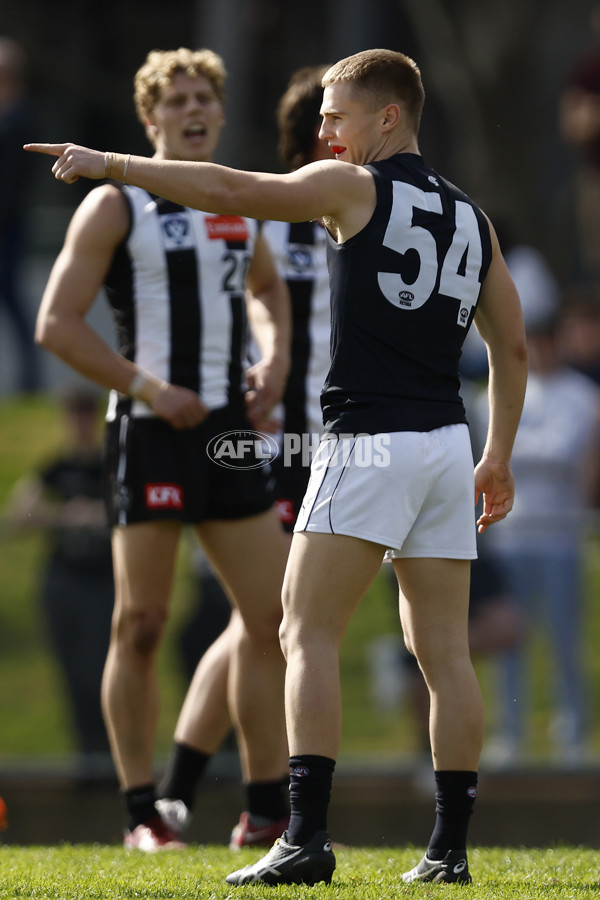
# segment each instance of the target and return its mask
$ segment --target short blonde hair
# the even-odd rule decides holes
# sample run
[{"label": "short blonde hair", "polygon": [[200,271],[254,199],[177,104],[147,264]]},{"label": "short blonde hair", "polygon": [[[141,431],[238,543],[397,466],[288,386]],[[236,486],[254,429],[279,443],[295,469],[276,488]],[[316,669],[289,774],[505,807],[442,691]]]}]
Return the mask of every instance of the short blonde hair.
[{"label": "short blonde hair", "polygon": [[381,106],[393,102],[402,103],[411,119],[415,132],[418,132],[425,95],[420,71],[414,60],[402,53],[385,49],[373,49],[360,52],[337,62],[324,74],[322,81],[323,88],[339,82],[349,82],[371,97],[374,105]]},{"label": "short blonde hair", "polygon": [[190,77],[204,76],[211,84],[219,101],[224,105],[225,95],[225,82],[227,74],[223,60],[219,55],[208,49],[193,50],[182,47],[176,50],[165,51],[155,50],[149,52],[145,62],[136,73],[134,80],[134,99],[138,117],[144,125],[159,99],[161,91],[168,86],[177,74],[184,74]]}]

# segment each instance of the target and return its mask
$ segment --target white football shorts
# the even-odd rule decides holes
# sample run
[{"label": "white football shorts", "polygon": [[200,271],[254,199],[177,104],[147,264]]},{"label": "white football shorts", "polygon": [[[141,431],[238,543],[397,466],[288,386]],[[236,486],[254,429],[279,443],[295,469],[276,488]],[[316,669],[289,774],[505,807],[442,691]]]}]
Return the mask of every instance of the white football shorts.
[{"label": "white football shorts", "polygon": [[474,467],[468,427],[463,423],[438,428],[429,432],[399,432],[349,436],[337,435],[323,438],[312,463],[310,479],[294,531],[340,534],[359,538],[383,545],[388,557],[423,557],[473,559],[477,557],[474,494]]}]

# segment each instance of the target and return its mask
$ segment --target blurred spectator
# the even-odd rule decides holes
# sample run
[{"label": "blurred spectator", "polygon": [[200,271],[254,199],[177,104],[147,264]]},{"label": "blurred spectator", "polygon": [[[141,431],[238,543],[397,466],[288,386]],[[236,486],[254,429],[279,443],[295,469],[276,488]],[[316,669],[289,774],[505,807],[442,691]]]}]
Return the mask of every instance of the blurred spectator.
[{"label": "blurred spectator", "polygon": [[[582,637],[585,592],[583,551],[587,518],[600,478],[600,390],[594,381],[565,365],[559,353],[559,317],[551,312],[528,326],[530,373],[521,421],[513,450],[512,464],[517,487],[514,508],[501,526],[484,535],[483,545],[500,562],[510,593],[519,604],[530,629],[548,628],[552,649],[549,677],[553,712],[551,731],[557,758],[569,762],[579,761],[584,756],[587,721],[587,709]],[[506,761],[515,760],[524,749],[525,726],[530,710],[528,667],[531,645],[530,641],[507,653],[502,662],[502,755]]]},{"label": "blurred spectator", "polygon": [[[559,283],[545,257],[536,247],[525,241],[518,239],[512,226],[500,217],[495,217],[496,230],[506,263],[517,288],[521,302],[526,328],[544,318],[551,312],[558,312],[561,300]],[[463,345],[461,361],[461,378],[479,379],[487,376],[487,355],[484,343],[475,328],[471,328]]]},{"label": "blurred spectator", "polygon": [[2,188],[0,192],[0,306],[4,308],[14,332],[14,343],[18,356],[18,390],[30,393],[39,387],[38,355],[33,340],[34,327],[27,310],[22,293],[21,280],[25,249],[27,205],[27,189],[30,181],[31,161],[21,148],[35,130],[35,122],[25,80],[26,57],[22,48],[16,41],[0,35],[0,171],[2,175]]},{"label": "blurred spectator", "polygon": [[92,778],[112,774],[108,741],[102,716],[100,698],[102,674],[108,648],[114,593],[110,536],[103,497],[103,473],[102,452],[99,434],[99,396],[88,389],[72,388],[63,397],[65,444],[62,450],[31,475],[26,476],[15,485],[3,514],[4,524],[21,529],[40,529],[46,534],[48,553],[40,584],[40,600],[50,639],[65,678],[81,760],[79,776]]},{"label": "blurred spectator", "polygon": [[578,267],[585,273],[600,277],[600,27],[600,4],[592,6],[590,23],[596,38],[595,43],[575,60],[560,98],[559,117],[560,130],[565,141],[578,149],[579,155],[576,190],[576,216],[578,231]]},{"label": "blurred spectator", "polygon": [[561,332],[561,351],[568,365],[593,379],[596,383],[600,385],[600,283],[575,285],[566,291]]}]

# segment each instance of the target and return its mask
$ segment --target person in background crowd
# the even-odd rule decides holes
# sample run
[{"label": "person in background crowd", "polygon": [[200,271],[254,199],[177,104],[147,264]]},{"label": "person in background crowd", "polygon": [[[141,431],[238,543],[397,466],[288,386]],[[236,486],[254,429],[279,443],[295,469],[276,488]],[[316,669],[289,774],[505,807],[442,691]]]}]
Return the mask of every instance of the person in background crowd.
[{"label": "person in background crowd", "polygon": [[34,111],[29,96],[26,75],[27,61],[24,49],[18,42],[6,36],[0,36],[0,170],[4,174],[0,196],[0,305],[10,322],[15,339],[14,344],[18,368],[17,389],[28,394],[39,388],[39,365],[38,352],[33,339],[34,325],[28,311],[23,293],[23,280],[27,233],[28,195],[31,167],[20,149],[27,135],[35,125]]},{"label": "person in background crowd", "polygon": [[104,500],[104,479],[99,423],[101,400],[99,393],[86,387],[74,386],[64,391],[61,400],[64,422],[64,447],[39,467],[38,471],[19,480],[13,489],[2,517],[5,526],[25,530],[41,530],[46,537],[47,555],[41,578],[40,599],[45,621],[53,648],[65,679],[80,759],[77,777],[90,779],[113,776],[109,746],[100,703],[102,674],[109,643],[114,590],[110,534]]},{"label": "person in background crowd", "polygon": [[560,340],[560,353],[567,365],[592,379],[595,383],[600,385],[600,283],[591,283],[575,284],[565,291],[561,317]]},{"label": "person in background crowd", "polygon": [[565,141],[578,150],[578,164],[575,190],[576,220],[578,231],[576,252],[577,256],[575,271],[571,273],[572,277],[584,275],[598,280],[600,276],[600,41],[600,4],[594,4],[590,13],[590,23],[596,38],[594,45],[579,56],[574,62],[560,97],[559,112],[559,127]]},{"label": "person in background crowd", "polygon": [[[582,640],[585,599],[583,546],[592,506],[599,496],[600,476],[600,390],[594,381],[564,364],[560,350],[561,316],[550,303],[547,312],[526,318],[530,371],[521,420],[513,449],[513,469],[519,486],[513,511],[503,528],[484,536],[485,549],[502,569],[511,596],[518,604],[530,635],[547,629],[552,649],[549,682],[553,713],[551,736],[558,760],[574,763],[583,760],[589,716]],[[517,760],[523,755],[526,724],[530,707],[530,680],[526,672],[531,641],[527,639],[508,652],[502,662],[501,722],[499,740],[504,743],[502,754],[505,762]],[[482,396],[480,415],[487,420],[487,401]]]}]

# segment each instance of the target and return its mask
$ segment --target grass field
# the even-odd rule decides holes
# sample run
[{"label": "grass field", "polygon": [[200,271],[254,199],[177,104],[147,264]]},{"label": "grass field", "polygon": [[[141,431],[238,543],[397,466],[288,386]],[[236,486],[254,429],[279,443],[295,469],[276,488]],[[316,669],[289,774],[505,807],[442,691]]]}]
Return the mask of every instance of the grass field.
[{"label": "grass field", "polygon": [[230,871],[257,859],[256,851],[247,851],[234,855],[225,847],[197,846],[181,852],[150,856],[131,854],[119,848],[103,846],[64,845],[60,847],[0,848],[0,898],[35,898],[39,900],[111,900],[130,898],[193,900],[254,900],[299,898],[303,897],[319,900],[388,900],[404,897],[464,896],[476,900],[534,900],[551,897],[557,900],[578,900],[598,895],[600,888],[600,871],[597,851],[575,847],[529,850],[506,848],[473,849],[470,853],[470,867],[475,880],[471,886],[418,884],[404,885],[401,872],[413,866],[423,853],[423,848],[386,849],[352,848],[337,851],[338,865],[331,885],[299,886],[288,885],[231,887],[223,880]]}]

